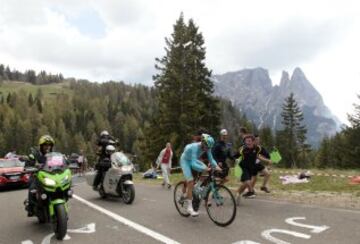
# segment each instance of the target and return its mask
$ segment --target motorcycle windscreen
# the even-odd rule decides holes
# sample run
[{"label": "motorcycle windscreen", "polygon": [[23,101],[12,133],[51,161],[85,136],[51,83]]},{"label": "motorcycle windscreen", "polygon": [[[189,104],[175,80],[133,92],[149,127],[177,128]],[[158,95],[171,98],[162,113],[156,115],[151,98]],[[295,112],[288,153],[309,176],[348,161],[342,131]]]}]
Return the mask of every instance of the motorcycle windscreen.
[{"label": "motorcycle windscreen", "polygon": [[45,170],[50,172],[52,171],[59,170],[63,171],[65,169],[66,165],[64,155],[57,153],[53,152],[51,153],[46,154],[46,163],[44,169]]},{"label": "motorcycle windscreen", "polygon": [[125,166],[130,165],[131,165],[131,161],[129,159],[124,153],[120,152],[116,152],[111,155],[111,162],[117,167]]}]

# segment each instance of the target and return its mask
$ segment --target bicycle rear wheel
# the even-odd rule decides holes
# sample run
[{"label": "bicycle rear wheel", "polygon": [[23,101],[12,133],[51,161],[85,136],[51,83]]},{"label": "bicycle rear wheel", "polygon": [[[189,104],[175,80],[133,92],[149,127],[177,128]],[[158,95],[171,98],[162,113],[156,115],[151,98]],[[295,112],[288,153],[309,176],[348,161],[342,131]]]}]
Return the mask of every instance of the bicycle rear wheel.
[{"label": "bicycle rear wheel", "polygon": [[190,215],[187,211],[187,204],[185,196],[184,198],[183,190],[186,186],[184,181],[177,183],[175,187],[174,188],[174,203],[177,210],[181,216],[185,217],[189,217]]},{"label": "bicycle rear wheel", "polygon": [[233,195],[227,187],[223,185],[216,185],[213,191],[210,187],[206,196],[205,204],[207,212],[211,220],[217,225],[224,227],[232,223],[236,216],[236,203]]}]

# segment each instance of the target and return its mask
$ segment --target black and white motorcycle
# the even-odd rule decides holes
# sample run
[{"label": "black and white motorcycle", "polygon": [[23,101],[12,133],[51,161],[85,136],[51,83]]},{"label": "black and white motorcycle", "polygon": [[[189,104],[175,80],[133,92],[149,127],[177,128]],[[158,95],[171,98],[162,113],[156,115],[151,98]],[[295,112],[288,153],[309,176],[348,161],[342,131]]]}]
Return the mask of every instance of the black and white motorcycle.
[{"label": "black and white motorcycle", "polygon": [[[111,167],[104,173],[102,183],[98,189],[99,194],[103,198],[110,196],[122,198],[126,204],[130,204],[134,201],[135,195],[135,190],[133,181],[133,173],[134,167],[132,163],[129,159],[124,153],[120,152],[113,152],[110,157],[111,163]],[[97,171],[85,173],[86,182],[92,187]]]}]

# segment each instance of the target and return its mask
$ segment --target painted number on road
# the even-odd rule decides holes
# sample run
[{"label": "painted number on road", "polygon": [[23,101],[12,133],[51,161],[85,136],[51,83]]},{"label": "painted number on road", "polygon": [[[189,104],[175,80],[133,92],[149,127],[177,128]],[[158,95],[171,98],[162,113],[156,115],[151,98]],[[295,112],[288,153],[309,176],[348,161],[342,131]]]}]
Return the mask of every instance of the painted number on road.
[{"label": "painted number on road", "polygon": [[[290,243],[282,240],[274,237],[271,235],[277,233],[289,235],[299,238],[306,239],[310,239],[311,235],[306,234],[298,232],[282,229],[270,229],[262,232],[261,235],[266,240],[276,244],[292,244]],[[310,229],[310,232],[313,233],[318,234],[330,228],[331,227],[324,225],[320,226],[310,225],[296,222],[294,221],[301,220],[306,220],[306,218],[304,217],[292,217],[286,219],[285,222],[290,225],[303,228]],[[234,242],[233,244],[261,244],[250,240],[245,240],[243,241]]]},{"label": "painted number on road", "polygon": [[272,236],[271,234],[276,233],[278,233],[290,235],[300,238],[306,239],[310,239],[312,237],[309,235],[293,231],[286,230],[280,229],[269,229],[271,230],[266,230],[261,233],[263,234],[261,234],[263,238],[273,243],[280,244],[291,244],[291,243],[281,240]]},{"label": "painted number on road", "polygon": [[[67,233],[86,234],[94,233],[96,231],[96,227],[95,223],[90,223],[92,224],[89,224],[84,227],[76,229],[69,229],[68,228]],[[48,235],[42,240],[41,244],[50,244],[51,240],[51,239],[54,235],[54,233]],[[24,240],[26,241],[22,241],[21,244],[32,244],[34,243],[30,240]],[[65,242],[67,240],[69,240],[72,238],[68,235],[67,234],[64,238]]]},{"label": "painted number on road", "polygon": [[304,224],[295,222],[295,220],[306,220],[306,218],[304,217],[293,217],[285,220],[285,222],[291,225],[299,227],[311,229],[310,233],[320,233],[330,228],[330,227],[325,225],[321,226],[317,226]]}]

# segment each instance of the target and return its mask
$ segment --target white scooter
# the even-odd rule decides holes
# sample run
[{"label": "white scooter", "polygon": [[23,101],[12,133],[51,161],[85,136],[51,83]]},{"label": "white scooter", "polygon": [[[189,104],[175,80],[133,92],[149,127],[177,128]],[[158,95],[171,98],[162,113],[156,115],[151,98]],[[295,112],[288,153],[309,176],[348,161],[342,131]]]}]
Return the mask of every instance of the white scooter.
[{"label": "white scooter", "polygon": [[[102,198],[106,198],[108,196],[121,197],[126,204],[130,204],[134,201],[135,195],[135,191],[134,184],[132,180],[133,176],[133,165],[126,155],[121,152],[115,152],[110,156],[111,162],[111,166],[104,176],[103,181],[98,190],[99,193]],[[85,173],[86,182],[92,187],[97,171]]]}]

